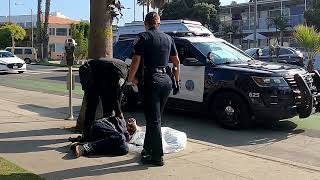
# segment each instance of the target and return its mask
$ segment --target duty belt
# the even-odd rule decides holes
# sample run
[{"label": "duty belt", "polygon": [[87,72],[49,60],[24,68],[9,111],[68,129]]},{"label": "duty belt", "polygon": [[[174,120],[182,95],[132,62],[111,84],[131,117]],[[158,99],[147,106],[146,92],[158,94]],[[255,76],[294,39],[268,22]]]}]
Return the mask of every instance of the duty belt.
[{"label": "duty belt", "polygon": [[166,68],[165,67],[161,67],[149,68],[145,67],[144,69],[146,72],[155,73],[166,73]]}]

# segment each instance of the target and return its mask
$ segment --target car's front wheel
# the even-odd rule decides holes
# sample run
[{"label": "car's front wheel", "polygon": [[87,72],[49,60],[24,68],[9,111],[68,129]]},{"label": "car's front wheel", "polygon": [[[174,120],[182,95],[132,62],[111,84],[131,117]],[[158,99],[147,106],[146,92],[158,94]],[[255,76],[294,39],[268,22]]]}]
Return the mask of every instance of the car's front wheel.
[{"label": "car's front wheel", "polygon": [[249,108],[247,104],[243,99],[243,98],[236,94],[237,93],[229,92],[224,92],[216,95],[213,101],[210,109],[216,119],[220,125],[226,128],[231,129],[247,128],[250,125],[251,119]]},{"label": "car's front wheel", "polygon": [[31,59],[27,58],[24,59],[25,63],[30,64],[31,63]]}]

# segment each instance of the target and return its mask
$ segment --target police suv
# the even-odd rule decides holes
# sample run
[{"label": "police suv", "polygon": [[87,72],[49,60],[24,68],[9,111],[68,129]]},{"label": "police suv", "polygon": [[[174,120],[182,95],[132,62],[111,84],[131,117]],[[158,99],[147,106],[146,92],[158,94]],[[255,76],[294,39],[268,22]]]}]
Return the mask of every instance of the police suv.
[{"label": "police suv", "polygon": [[[216,38],[211,34],[188,31],[189,32],[173,32],[167,33],[174,38],[181,63],[181,80],[182,87],[178,95],[171,95],[167,103],[167,107],[197,112],[206,112],[219,122],[223,126],[227,128],[236,128],[247,127],[251,124],[253,120],[279,120],[293,117],[297,115],[301,118],[305,118],[320,110],[320,76],[318,70],[310,73],[300,67],[286,64],[280,64],[255,60],[241,50],[222,39]],[[132,44],[134,40],[134,34],[125,34],[126,38],[119,37],[119,41],[114,44],[114,57],[130,63],[132,48]],[[126,91],[124,98],[124,106],[132,106],[136,105],[139,99],[137,94],[133,91]]]}]

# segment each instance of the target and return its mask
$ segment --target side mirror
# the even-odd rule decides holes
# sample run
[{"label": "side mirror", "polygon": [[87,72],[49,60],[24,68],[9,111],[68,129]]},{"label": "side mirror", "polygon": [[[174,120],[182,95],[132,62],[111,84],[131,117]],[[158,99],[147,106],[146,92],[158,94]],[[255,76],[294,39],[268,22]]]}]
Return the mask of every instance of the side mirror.
[{"label": "side mirror", "polygon": [[195,58],[187,58],[183,60],[183,65],[186,66],[202,66],[204,65]]}]

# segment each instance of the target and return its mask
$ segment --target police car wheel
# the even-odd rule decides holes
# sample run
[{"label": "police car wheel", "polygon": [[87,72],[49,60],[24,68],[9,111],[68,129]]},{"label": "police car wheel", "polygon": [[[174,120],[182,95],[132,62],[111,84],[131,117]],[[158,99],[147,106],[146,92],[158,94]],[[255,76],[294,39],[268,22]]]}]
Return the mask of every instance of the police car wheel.
[{"label": "police car wheel", "polygon": [[212,102],[211,111],[216,116],[214,116],[218,123],[225,128],[230,129],[234,129],[245,128],[249,127],[250,119],[249,110],[247,105],[245,101],[238,95],[234,93],[230,92],[225,92],[217,95]]}]

